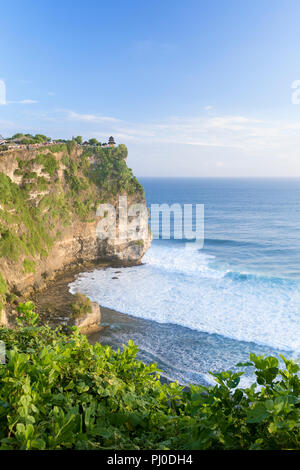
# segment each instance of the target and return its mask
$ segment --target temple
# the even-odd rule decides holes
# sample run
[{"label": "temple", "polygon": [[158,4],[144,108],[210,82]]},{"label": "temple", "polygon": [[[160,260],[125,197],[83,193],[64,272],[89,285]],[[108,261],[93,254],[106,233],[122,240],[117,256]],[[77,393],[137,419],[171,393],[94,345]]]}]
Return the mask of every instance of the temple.
[{"label": "temple", "polygon": [[115,146],[115,142],[113,137],[111,135],[109,138],[108,144],[110,147],[114,147]]}]

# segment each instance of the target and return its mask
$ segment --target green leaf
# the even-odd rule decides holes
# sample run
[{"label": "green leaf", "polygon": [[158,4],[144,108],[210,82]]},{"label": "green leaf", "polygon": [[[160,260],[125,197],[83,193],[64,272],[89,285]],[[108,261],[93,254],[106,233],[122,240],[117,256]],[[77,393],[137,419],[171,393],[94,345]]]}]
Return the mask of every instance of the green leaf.
[{"label": "green leaf", "polygon": [[248,410],[247,415],[247,422],[250,423],[259,423],[265,420],[265,419],[268,415],[268,412],[265,407],[263,403],[256,403],[252,408]]},{"label": "green leaf", "polygon": [[277,428],[276,423],[273,422],[269,425],[268,430],[272,435],[272,433],[276,433],[277,432]]}]

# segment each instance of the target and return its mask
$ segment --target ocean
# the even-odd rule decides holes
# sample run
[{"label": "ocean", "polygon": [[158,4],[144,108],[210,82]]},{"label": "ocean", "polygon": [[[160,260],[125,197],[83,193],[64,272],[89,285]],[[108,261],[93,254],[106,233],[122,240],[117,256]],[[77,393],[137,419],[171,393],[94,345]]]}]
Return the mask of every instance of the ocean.
[{"label": "ocean", "polygon": [[[112,314],[104,319],[110,327],[99,335],[99,341],[117,348],[132,338],[140,348],[139,357],[146,362],[156,362],[170,380],[176,380],[185,385],[191,383],[209,384],[213,381],[208,371],[237,370],[236,363],[247,360],[250,352],[277,356],[281,354],[296,359],[300,354],[300,179],[156,178],[139,178],[145,189],[147,205],[156,204],[205,204],[205,229],[204,246],[201,250],[196,244],[186,249],[186,241],[173,238],[153,240],[152,246],[143,259],[143,265],[129,268],[108,268],[80,274],[70,287],[72,292],[81,291],[98,304],[128,315]],[[252,379],[250,368],[243,377],[242,385],[248,385]]]}]

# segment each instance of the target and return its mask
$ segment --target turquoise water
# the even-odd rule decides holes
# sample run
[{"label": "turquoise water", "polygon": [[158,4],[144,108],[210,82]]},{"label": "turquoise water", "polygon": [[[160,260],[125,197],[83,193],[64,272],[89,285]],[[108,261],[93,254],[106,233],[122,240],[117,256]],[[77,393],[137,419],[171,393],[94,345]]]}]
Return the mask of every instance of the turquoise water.
[{"label": "turquoise water", "polygon": [[72,286],[73,291],[80,290],[102,305],[130,315],[124,322],[118,316],[109,321],[111,327],[100,340],[117,347],[130,338],[134,339],[141,349],[140,355],[144,360],[157,361],[171,379],[176,379],[183,383],[204,383],[209,381],[208,371],[233,368],[237,362],[246,359],[250,351],[262,354],[277,354],[281,352],[294,358],[300,356],[300,179],[184,179],[146,178],[140,179],[145,188],[148,207],[154,203],[205,204],[205,237],[204,248],[200,250],[195,246],[187,250],[185,246],[185,240],[154,240],[152,246],[143,259],[144,265],[131,268],[121,268],[116,275],[116,269],[110,268],[80,275]]}]

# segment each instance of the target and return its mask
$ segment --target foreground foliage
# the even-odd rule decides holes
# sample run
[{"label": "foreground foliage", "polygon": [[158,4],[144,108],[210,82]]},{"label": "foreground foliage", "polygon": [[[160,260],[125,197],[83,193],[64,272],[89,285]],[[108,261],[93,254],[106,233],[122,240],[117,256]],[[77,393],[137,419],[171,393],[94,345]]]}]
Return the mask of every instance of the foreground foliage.
[{"label": "foreground foliage", "polygon": [[217,384],[212,387],[192,386],[188,392],[176,383],[161,384],[156,364],[146,365],[136,359],[138,349],[131,340],[122,350],[116,352],[107,346],[89,344],[87,338],[73,327],[68,335],[60,329],[52,330],[46,326],[38,327],[33,303],[20,304],[19,328],[15,330],[0,329],[0,339],[5,343],[7,351],[5,364],[0,365],[0,449],[219,449],[295,449],[300,447],[299,422],[300,410],[298,365],[283,358],[285,368],[281,369],[275,356],[266,358],[250,355],[250,362],[240,366],[255,367],[256,381],[249,389],[238,388],[241,373],[225,372],[214,375]]}]

